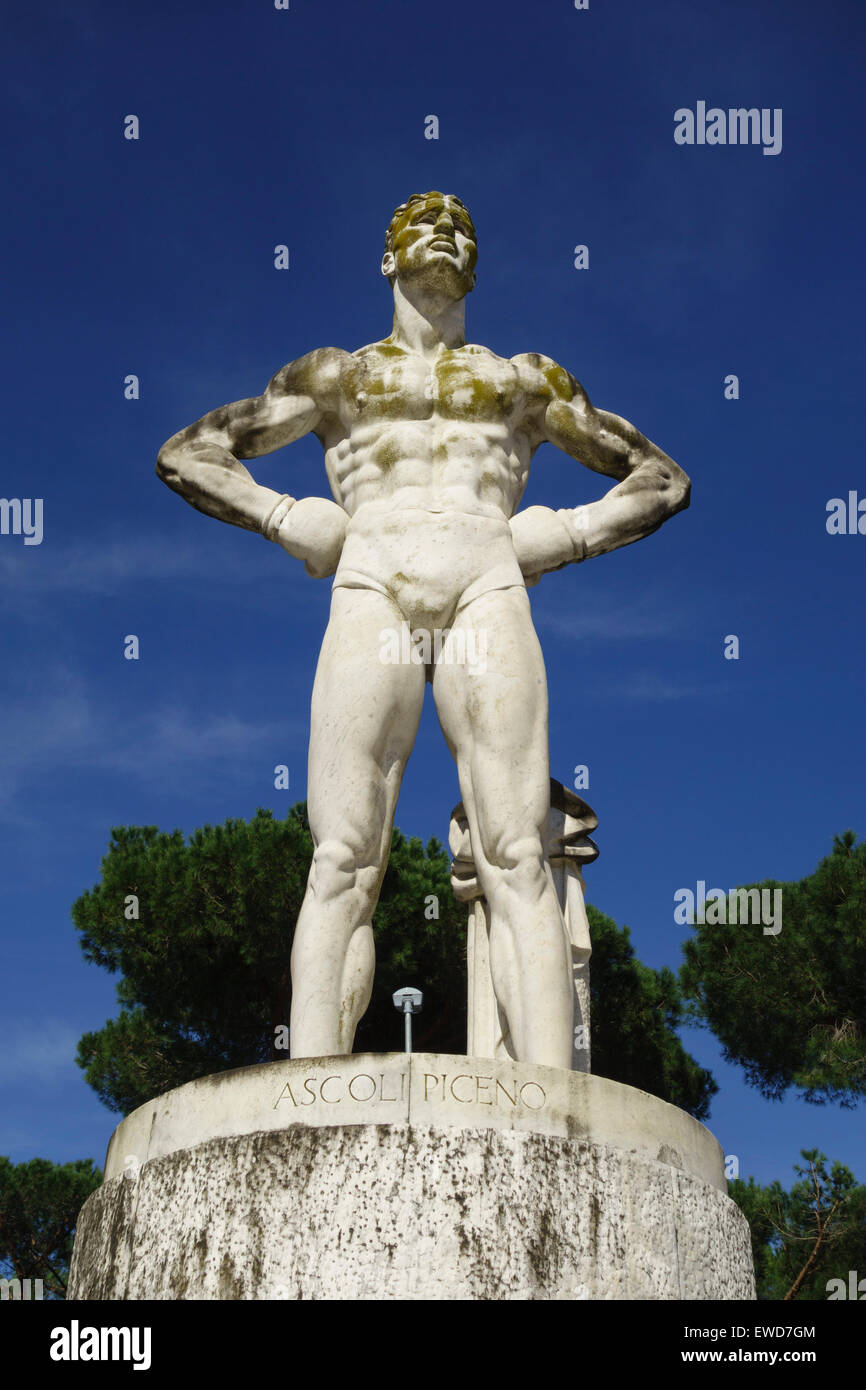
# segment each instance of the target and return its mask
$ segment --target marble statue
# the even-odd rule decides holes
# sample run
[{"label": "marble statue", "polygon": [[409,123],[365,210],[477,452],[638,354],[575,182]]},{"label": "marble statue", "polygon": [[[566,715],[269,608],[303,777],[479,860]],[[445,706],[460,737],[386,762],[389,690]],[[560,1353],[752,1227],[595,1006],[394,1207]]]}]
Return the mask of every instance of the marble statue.
[{"label": "marble statue", "polygon": [[[372,918],[387,860],[397,797],[429,680],[446,743],[455,759],[475,870],[489,913],[489,975],[514,1058],[566,1069],[572,1066],[574,999],[571,946],[546,850],[550,792],[546,677],[526,589],[544,574],[641,540],[689,503],[689,480],[678,465],[622,418],[593,407],[577,380],[549,358],[529,351],[507,359],[465,339],[465,299],[476,283],[477,233],[460,199],[432,191],[398,206],[388,227],[381,269],[394,293],[393,331],[386,339],[354,350],[319,348],[281,368],[261,395],[214,410],[167,441],[157,457],[158,476],[201,512],[265,536],[302,562],[312,577],[334,576],[331,608],[313,689],[307,799],[315,851],[292,950],[291,1056],[348,1054],[371,993],[374,965]],[[546,440],[616,483],[601,499],[572,509],[518,508],[534,451]],[[311,432],[321,441],[332,498],[295,498],[258,485],[240,460],[267,454]]]},{"label": "marble statue", "polygon": [[[590,1073],[590,996],[589,961],[591,954],[590,930],[584,899],[583,866],[596,859],[599,851],[587,832],[597,827],[597,817],[585,801],[560,783],[550,779],[550,808],[543,831],[543,846],[562,912],[571,954],[574,994],[572,1070]],[[517,1058],[505,1011],[499,1006],[491,975],[489,941],[492,921],[490,907],[479,879],[466,813],[462,801],[452,812],[448,843],[452,851],[451,885],[456,898],[467,905],[467,1055],[476,1058]]]}]

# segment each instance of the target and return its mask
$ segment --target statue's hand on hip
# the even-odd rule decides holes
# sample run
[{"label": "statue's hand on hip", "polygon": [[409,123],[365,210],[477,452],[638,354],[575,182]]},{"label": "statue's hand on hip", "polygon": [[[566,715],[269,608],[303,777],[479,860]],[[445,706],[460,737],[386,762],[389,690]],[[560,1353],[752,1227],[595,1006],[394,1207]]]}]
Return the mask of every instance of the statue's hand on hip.
[{"label": "statue's hand on hip", "polygon": [[542,574],[556,570],[585,557],[577,535],[567,523],[564,514],[542,506],[532,506],[516,514],[510,522],[516,555],[527,586],[537,583]]},{"label": "statue's hand on hip", "polygon": [[344,509],[331,500],[319,497],[310,497],[298,500],[285,496],[278,503],[264,523],[263,534],[280,545],[292,556],[303,561],[308,574],[315,578],[322,578],[333,574],[337,568],[345,538],[349,518]]}]

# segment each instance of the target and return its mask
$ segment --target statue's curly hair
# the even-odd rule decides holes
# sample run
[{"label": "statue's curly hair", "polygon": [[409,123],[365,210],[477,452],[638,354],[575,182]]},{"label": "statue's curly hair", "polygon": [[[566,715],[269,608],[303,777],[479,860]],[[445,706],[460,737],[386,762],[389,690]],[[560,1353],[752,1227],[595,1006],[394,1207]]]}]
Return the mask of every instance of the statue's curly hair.
[{"label": "statue's curly hair", "polygon": [[474,223],[467,207],[455,194],[443,195],[436,190],[432,190],[424,194],[415,194],[410,196],[408,200],[397,207],[393,213],[385,233],[385,254],[393,250],[393,237],[396,226],[409,209],[419,201],[424,201],[433,196],[442,196],[447,197],[460,206],[466,214],[474,230]]}]

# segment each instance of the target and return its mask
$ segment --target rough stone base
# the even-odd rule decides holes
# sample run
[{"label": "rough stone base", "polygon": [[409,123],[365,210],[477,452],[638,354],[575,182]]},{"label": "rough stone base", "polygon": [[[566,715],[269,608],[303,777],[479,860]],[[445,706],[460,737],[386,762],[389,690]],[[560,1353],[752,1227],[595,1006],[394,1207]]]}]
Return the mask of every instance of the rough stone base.
[{"label": "rough stone base", "polygon": [[748,1224],[726,1194],[721,1149],[709,1131],[682,1111],[640,1091],[597,1077],[507,1061],[428,1055],[366,1055],[290,1061],[203,1078],[144,1105],[119,1125],[109,1147],[103,1186],[86,1202],[79,1219],[69,1285],[70,1299],[735,1299],[755,1297]]},{"label": "rough stone base", "polygon": [[535,1134],[462,1129],[449,1131],[371,1125],[289,1129],[209,1142],[144,1164],[137,1177],[113,1178],[88,1200],[78,1225],[72,1297],[103,1299],[391,1299],[477,1300],[578,1299],[729,1299],[754,1297],[748,1227],[737,1207],[721,1192],[662,1163],[653,1163],[599,1146]]}]

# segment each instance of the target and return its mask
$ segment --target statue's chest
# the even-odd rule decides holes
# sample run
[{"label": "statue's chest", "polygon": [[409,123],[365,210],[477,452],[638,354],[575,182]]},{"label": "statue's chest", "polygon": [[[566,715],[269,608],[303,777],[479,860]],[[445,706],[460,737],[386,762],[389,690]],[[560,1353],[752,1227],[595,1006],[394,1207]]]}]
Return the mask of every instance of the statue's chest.
[{"label": "statue's chest", "polygon": [[512,414],[518,396],[516,374],[509,364],[493,362],[477,356],[448,353],[431,364],[415,357],[388,362],[360,363],[350,378],[347,404],[355,421],[392,420],[423,420],[435,417],[472,421],[502,421]]}]

